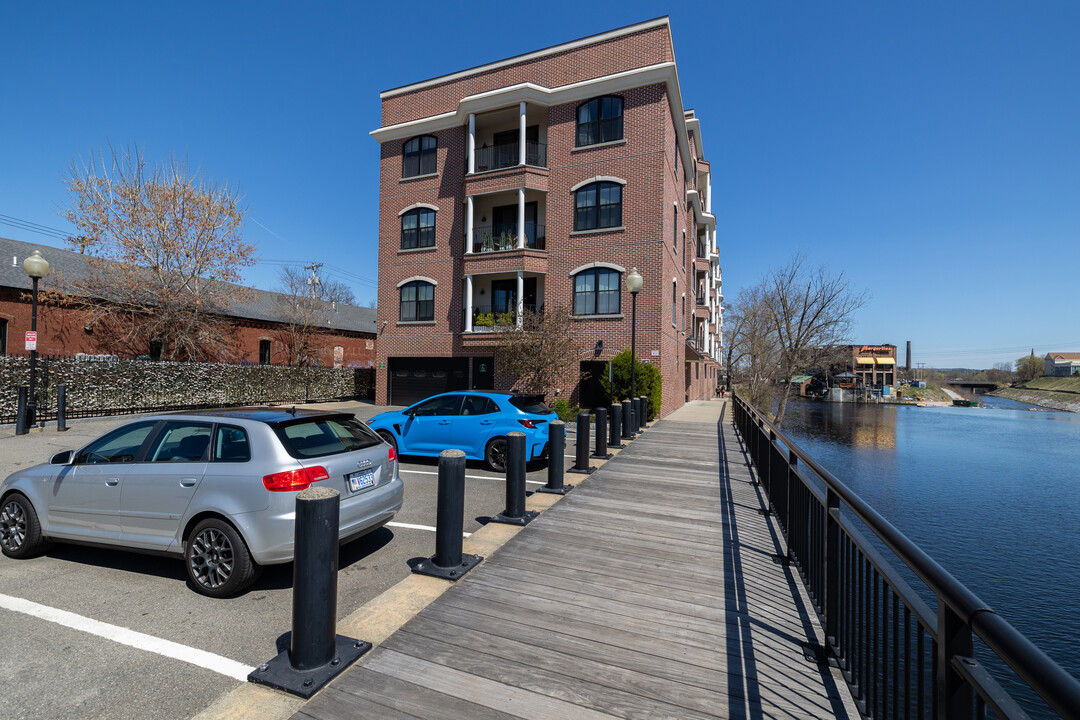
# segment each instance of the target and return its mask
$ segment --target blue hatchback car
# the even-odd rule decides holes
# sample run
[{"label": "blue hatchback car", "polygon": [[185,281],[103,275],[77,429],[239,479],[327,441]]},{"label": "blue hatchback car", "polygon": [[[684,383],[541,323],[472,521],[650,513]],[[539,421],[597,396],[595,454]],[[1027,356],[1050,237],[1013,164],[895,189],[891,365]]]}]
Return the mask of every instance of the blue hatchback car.
[{"label": "blue hatchback car", "polygon": [[495,392],[469,392],[461,391],[432,396],[403,410],[382,413],[369,419],[366,423],[400,454],[411,455],[436,456],[447,448],[463,449],[468,459],[483,460],[494,470],[502,472],[506,469],[507,433],[518,430],[526,435],[526,461],[545,458],[547,453],[548,423],[559,418],[542,401],[542,397]]}]

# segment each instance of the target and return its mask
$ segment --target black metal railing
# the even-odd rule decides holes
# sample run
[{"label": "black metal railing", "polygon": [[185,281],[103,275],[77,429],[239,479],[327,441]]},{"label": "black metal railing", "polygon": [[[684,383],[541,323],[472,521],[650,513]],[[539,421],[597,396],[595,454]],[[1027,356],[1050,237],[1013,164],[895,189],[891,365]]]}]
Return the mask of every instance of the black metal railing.
[{"label": "black metal railing", "polygon": [[[474,253],[517,249],[518,245],[517,224],[501,226],[482,226],[473,228],[472,248]],[[546,249],[545,226],[540,224],[526,224],[525,248],[542,250]]]},{"label": "black metal railing", "polygon": [[[489,332],[495,332],[513,329],[517,327],[518,314],[516,306],[510,305],[506,306],[474,305],[472,309],[472,331],[480,333]],[[522,305],[523,317],[531,313],[537,312],[537,306],[532,304]]]},{"label": "black metal railing", "polygon": [[[1002,719],[1029,718],[1016,699],[1010,695],[975,657],[974,641],[976,637],[1052,710],[1068,720],[1080,719],[1080,682],[1065,671],[827,470],[820,466],[741,397],[734,396],[734,423],[752,460],[768,502],[768,513],[775,514],[787,544],[787,555],[775,559],[796,565],[824,628],[827,644],[823,652],[838,663],[864,718]],[[905,579],[905,573],[924,584],[935,610]]]},{"label": "black metal railing", "polygon": [[[511,167],[520,165],[519,143],[515,141],[510,143],[503,143],[486,147],[475,148],[475,171],[480,172]],[[536,141],[526,141],[525,150],[525,165],[547,168],[547,144]]]}]

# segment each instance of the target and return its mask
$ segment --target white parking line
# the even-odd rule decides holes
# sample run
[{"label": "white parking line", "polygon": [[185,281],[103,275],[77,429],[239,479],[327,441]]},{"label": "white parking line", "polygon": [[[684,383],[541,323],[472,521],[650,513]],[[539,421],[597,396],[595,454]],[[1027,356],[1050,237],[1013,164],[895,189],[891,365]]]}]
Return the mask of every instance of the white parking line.
[{"label": "white parking line", "polygon": [[254,668],[212,653],[192,648],[173,642],[134,631],[16,597],[0,594],[0,607],[108,639],[121,644],[175,659],[228,676],[241,682],[247,682],[247,676]]},{"label": "white parking line", "polygon": [[[406,529],[413,529],[437,532],[437,527],[414,524],[393,522],[389,522],[385,524],[389,527],[394,527]],[[470,537],[471,533],[463,532],[463,537]]]},{"label": "white parking line", "polygon": [[[407,473],[431,475],[438,475],[437,471],[428,471],[412,470],[399,467],[399,472],[403,473]],[[468,475],[468,474],[464,477],[471,479],[500,480],[499,481],[506,479],[498,476],[488,476]],[[525,480],[527,484],[544,485],[546,482]]]}]

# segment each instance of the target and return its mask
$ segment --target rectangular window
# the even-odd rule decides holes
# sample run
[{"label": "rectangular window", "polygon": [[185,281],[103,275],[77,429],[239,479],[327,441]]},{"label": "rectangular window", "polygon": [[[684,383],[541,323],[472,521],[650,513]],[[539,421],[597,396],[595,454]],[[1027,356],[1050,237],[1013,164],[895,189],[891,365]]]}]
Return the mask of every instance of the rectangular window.
[{"label": "rectangular window", "polygon": [[400,313],[399,320],[404,322],[413,321],[427,321],[434,320],[434,286],[425,282],[413,282],[401,287]]},{"label": "rectangular window", "polygon": [[596,314],[596,309],[595,302],[596,298],[595,293],[595,284],[596,278],[595,273],[589,272],[581,272],[575,278],[574,315],[581,315]]},{"label": "rectangular window", "polygon": [[268,365],[271,361],[271,340],[260,340],[259,345],[259,365]]},{"label": "rectangular window", "polygon": [[3,356],[7,354],[7,333],[8,321],[5,319],[0,319],[0,356]]}]

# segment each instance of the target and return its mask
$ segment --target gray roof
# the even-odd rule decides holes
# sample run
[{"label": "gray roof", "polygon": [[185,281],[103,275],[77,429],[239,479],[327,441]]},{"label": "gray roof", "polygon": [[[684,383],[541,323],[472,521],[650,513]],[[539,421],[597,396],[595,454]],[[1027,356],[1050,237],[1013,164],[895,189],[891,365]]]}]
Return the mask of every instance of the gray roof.
[{"label": "gray roof", "polygon": [[[0,286],[28,290],[32,287],[31,280],[22,267],[23,260],[36,249],[49,261],[53,272],[60,270],[69,278],[77,279],[87,276],[88,256],[54,247],[4,238],[0,238]],[[286,322],[277,305],[284,294],[247,287],[249,297],[244,301],[234,301],[229,308],[228,315],[237,318],[270,322]],[[376,334],[376,309],[352,306],[338,303],[328,311],[328,329]],[[224,283],[239,288],[244,286]]]}]

